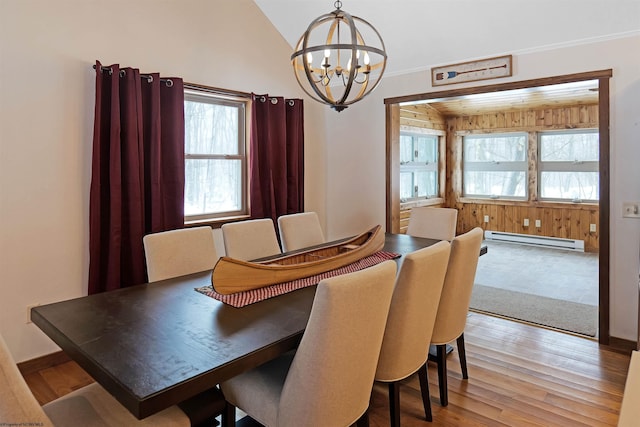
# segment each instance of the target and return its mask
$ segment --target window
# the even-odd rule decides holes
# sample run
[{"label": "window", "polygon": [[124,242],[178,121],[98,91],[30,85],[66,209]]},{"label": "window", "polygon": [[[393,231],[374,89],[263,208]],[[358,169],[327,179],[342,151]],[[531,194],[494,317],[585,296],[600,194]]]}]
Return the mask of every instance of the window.
[{"label": "window", "polygon": [[515,133],[511,134],[488,134],[463,136],[463,197],[526,199],[527,195],[527,135],[523,133]]},{"label": "window", "polygon": [[405,202],[420,199],[435,197],[438,195],[439,188],[438,183],[438,167],[439,137],[435,135],[430,135],[408,132],[401,132],[400,137],[400,196],[401,202]]},{"label": "window", "polygon": [[571,201],[576,202],[599,200],[599,133],[595,130],[573,130],[568,132],[545,132],[539,134],[539,179],[540,197],[544,200]]},{"label": "window", "polygon": [[184,203],[185,221],[211,219],[247,214],[247,169],[246,146],[246,100],[230,98],[198,91],[185,90],[185,199]]}]

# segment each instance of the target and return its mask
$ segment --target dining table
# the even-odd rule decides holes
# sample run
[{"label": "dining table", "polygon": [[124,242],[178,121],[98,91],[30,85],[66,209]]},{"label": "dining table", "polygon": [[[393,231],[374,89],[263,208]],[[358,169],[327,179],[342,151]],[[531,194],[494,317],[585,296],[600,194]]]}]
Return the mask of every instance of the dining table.
[{"label": "dining table", "polygon": [[[30,311],[33,322],[69,356],[137,418],[141,419],[200,394],[220,383],[266,362],[297,347],[307,324],[317,286],[310,286],[239,308],[233,307],[194,290],[211,284],[211,270],[156,282],[143,284],[35,307]],[[383,250],[403,255],[434,244],[437,240],[387,233]],[[402,255],[396,261],[402,263]]]}]

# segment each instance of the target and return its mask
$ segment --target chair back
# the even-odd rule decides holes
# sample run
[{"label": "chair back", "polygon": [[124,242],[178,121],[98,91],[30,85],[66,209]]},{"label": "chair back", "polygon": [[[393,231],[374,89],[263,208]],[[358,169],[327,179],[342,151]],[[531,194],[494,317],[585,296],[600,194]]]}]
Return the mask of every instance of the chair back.
[{"label": "chair back", "polygon": [[0,421],[5,421],[12,425],[31,425],[54,426],[43,410],[30,390],[20,372],[2,336],[0,334]]},{"label": "chair back", "polygon": [[458,210],[451,208],[417,207],[411,209],[407,233],[412,236],[442,240],[452,241],[456,234],[457,216]]},{"label": "chair back", "polygon": [[283,252],[285,252],[325,243],[325,238],[316,212],[305,212],[301,213],[280,216],[278,220],[279,234]]},{"label": "chair back", "polygon": [[432,334],[450,254],[450,243],[440,242],[432,246],[407,254],[404,258],[395,285],[376,373],[376,380],[388,382],[401,380],[416,372],[427,361]]},{"label": "chair back", "polygon": [[281,253],[273,221],[272,219],[266,218],[264,219],[249,220],[224,224],[221,228],[223,237],[226,256],[241,260],[252,260]]},{"label": "chair back", "polygon": [[283,388],[278,408],[278,427],[298,427],[303,419],[304,425],[313,426],[326,425],[330,421],[331,425],[351,425],[363,415],[368,407],[396,275],[396,265],[394,261],[386,261],[375,266],[352,273],[323,280],[318,285],[308,324],[287,375]]},{"label": "chair back", "polygon": [[478,260],[483,237],[483,230],[477,227],[466,233],[458,236],[451,242],[451,251],[448,265],[431,341],[432,344],[446,344],[456,339],[464,332],[473,288]]},{"label": "chair back", "polygon": [[183,275],[213,269],[218,257],[215,247],[212,229],[208,226],[188,228],[155,233],[144,236],[143,241],[149,282],[153,282]]},{"label": "chair back", "polygon": [[636,351],[632,351],[631,358],[626,380],[619,416],[617,427],[630,427],[637,426],[640,419],[640,405],[637,404],[640,402],[640,352]]}]

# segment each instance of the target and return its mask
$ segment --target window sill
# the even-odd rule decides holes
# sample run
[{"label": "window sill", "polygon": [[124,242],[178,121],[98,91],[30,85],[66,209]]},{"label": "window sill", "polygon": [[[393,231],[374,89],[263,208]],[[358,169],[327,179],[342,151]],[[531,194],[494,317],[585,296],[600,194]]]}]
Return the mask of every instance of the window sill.
[{"label": "window sill", "polygon": [[444,204],[444,198],[431,198],[428,199],[413,201],[402,203],[400,205],[401,210],[414,208],[415,207],[429,206],[440,205]]},{"label": "window sill", "polygon": [[554,208],[578,209],[585,209],[590,210],[598,207],[600,203],[590,203],[584,202],[578,203],[567,201],[569,202],[553,201],[533,201],[513,199],[488,199],[466,198],[460,198],[457,203],[468,204],[483,204],[500,205],[523,206],[534,206]]},{"label": "window sill", "polygon": [[233,222],[251,219],[249,215],[239,215],[235,216],[224,217],[194,220],[185,220],[184,224],[185,228],[201,226],[209,226],[213,228],[220,228],[223,224]]}]

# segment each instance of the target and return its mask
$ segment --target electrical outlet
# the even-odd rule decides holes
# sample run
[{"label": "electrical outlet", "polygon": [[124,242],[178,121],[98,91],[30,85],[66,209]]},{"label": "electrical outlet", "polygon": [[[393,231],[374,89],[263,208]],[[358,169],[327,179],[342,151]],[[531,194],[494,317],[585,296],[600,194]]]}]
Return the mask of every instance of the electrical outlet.
[{"label": "electrical outlet", "polygon": [[488,223],[489,221],[489,215],[484,215],[484,223]]},{"label": "electrical outlet", "polygon": [[33,308],[42,305],[39,303],[35,303],[37,304],[28,305],[27,307],[27,311],[26,324],[30,324],[32,323],[31,314],[31,309]]},{"label": "electrical outlet", "polygon": [[590,224],[590,232],[596,232],[596,224]]},{"label": "electrical outlet", "polygon": [[528,227],[529,225],[529,219],[527,218],[525,218],[523,222],[524,227]]},{"label": "electrical outlet", "polygon": [[640,202],[624,202],[623,205],[623,217],[628,218],[640,218]]},{"label": "electrical outlet", "polygon": [[535,221],[535,226],[538,228],[542,227],[541,226],[541,220],[537,219]]}]

